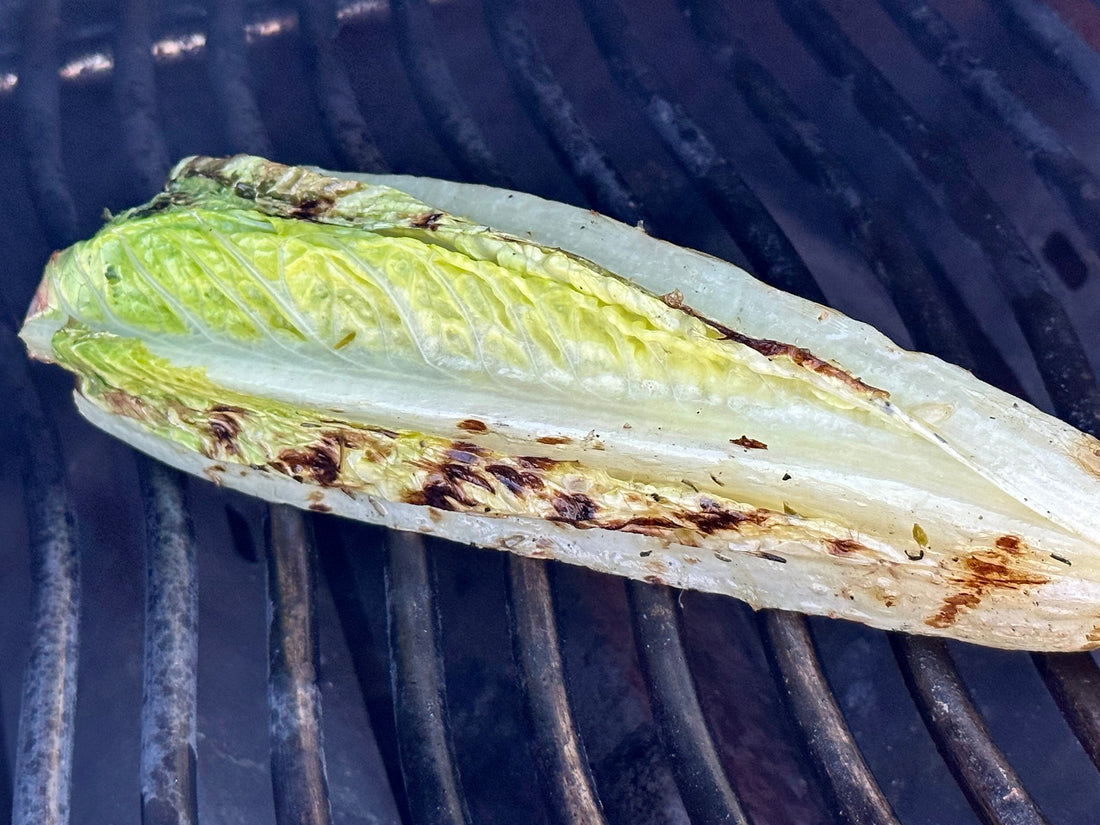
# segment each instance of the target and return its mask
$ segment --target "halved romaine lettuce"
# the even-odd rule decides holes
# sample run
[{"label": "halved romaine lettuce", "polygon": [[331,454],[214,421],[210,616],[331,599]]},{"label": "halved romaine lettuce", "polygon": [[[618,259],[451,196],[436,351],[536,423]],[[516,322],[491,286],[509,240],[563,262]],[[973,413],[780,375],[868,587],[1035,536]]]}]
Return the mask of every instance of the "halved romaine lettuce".
[{"label": "halved romaine lettuce", "polygon": [[846,617],[881,627],[947,635],[1001,647],[1070,650],[1100,645],[1100,519],[1096,514],[1100,442],[930,356],[905,352],[865,325],[766,287],[729,264],[649,238],[640,231],[578,209],[511,192],[414,178],[352,178],[240,157],[186,159],[154,201],[112,219],[95,237],[53,256],[22,333],[33,356],[56,361],[78,375],[78,406],[94,423],[168,463],[269,499],[669,584],[731,594],[752,604]]}]

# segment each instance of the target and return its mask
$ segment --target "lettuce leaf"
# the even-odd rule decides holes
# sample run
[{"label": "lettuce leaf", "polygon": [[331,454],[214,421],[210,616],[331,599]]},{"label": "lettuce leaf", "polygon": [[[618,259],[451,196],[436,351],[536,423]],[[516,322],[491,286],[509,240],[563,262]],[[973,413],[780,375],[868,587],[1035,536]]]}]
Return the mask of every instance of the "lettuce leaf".
[{"label": "lettuce leaf", "polygon": [[156,199],[112,219],[92,238],[53,256],[21,334],[33,356],[57,362],[78,375],[78,404],[94,423],[171,464],[270,499],[488,546],[572,561],[615,573],[734,595],[752,604],[851,617],[876,626],[947,635],[1005,647],[1080,649],[1100,644],[1100,575],[1095,508],[1100,443],[928,356],[906,353],[872,330],[825,308],[774,292],[730,265],[659,242],[601,217],[515,193],[425,180],[350,178],[245,157],[184,159]]}]

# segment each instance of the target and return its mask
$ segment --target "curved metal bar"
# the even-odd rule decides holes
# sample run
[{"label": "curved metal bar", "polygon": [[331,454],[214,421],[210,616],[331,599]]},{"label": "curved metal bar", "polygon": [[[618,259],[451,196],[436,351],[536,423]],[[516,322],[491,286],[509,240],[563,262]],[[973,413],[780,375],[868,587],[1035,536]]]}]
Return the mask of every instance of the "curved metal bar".
[{"label": "curved metal bar", "polygon": [[151,36],[149,3],[145,0],[126,0],[120,4],[119,21],[114,40],[115,72],[113,77],[116,103],[120,118],[120,130],[125,153],[137,175],[132,184],[143,200],[162,189],[170,164],[168,150],[157,117],[157,94]]},{"label": "curved metal bar", "polygon": [[501,170],[483,133],[467,107],[453,75],[441,53],[433,14],[426,0],[390,0],[399,54],[419,105],[448,156],[468,180],[506,188],[512,184]]},{"label": "curved metal bar", "polygon": [[472,820],[462,790],[449,729],[442,658],[434,594],[423,537],[413,534],[390,532],[387,537],[386,592],[389,621],[390,672],[400,758],[406,793],[413,822],[446,825],[464,825]]},{"label": "curved metal bar", "polygon": [[654,71],[641,57],[642,48],[629,33],[627,17],[615,0],[579,0],[584,15],[615,81],[645,116],[666,147],[684,170],[700,187],[713,211],[745,255],[758,277],[776,287],[824,304],[826,298],[809,270],[782,229],[727,158],[721,155],[700,126],[689,118],[680,105],[664,90]]},{"label": "curved metal bar", "polygon": [[381,548],[381,528],[357,528],[369,536],[369,549],[347,537],[345,530],[337,529],[338,521],[319,519],[314,522],[318,533],[321,566],[339,618],[357,680],[384,764],[387,780],[400,820],[407,823],[410,819],[401,771],[393,704],[390,694],[390,677],[385,639],[384,576],[382,554],[374,551]]},{"label": "curved metal bar", "polygon": [[1056,70],[1073,78],[1085,89],[1094,106],[1100,110],[1100,57],[1058,13],[1053,7],[1031,0],[989,0],[991,6],[1009,30],[1019,34],[1032,43],[1043,60]]},{"label": "curved metal bar", "polygon": [[[73,515],[57,437],[26,371],[24,354],[6,325],[0,331],[6,377],[19,388],[10,395],[19,401],[25,444],[24,488],[31,548],[32,620],[29,657],[24,671],[14,766],[11,821],[13,825],[65,825],[69,821],[79,638],[80,596],[80,558],[73,534]],[[58,52],[59,2],[55,0],[25,4],[22,66],[16,96],[23,158],[31,197],[50,245],[60,247],[74,242],[77,236],[75,204],[63,172],[58,78]]]},{"label": "curved metal bar", "polygon": [[1010,371],[980,327],[966,314],[965,306],[947,280],[925,263],[933,259],[889,208],[868,194],[841,157],[827,147],[815,124],[805,116],[768,70],[750,54],[743,41],[733,33],[734,22],[725,4],[711,0],[681,0],[697,36],[706,44],[709,54],[742,95],[748,106],[791,164],[807,181],[830,195],[851,241],[890,296],[917,348],[937,355],[989,379],[1000,379]]},{"label": "curved metal bar", "polygon": [[250,84],[245,26],[244,0],[210,0],[207,9],[210,20],[210,28],[206,43],[208,50],[208,75],[218,108],[222,114],[230,151],[273,157],[273,148]]},{"label": "curved metal bar", "polygon": [[846,822],[856,825],[898,825],[898,820],[870,771],[845,721],[818,661],[805,618],[796,614],[782,611],[768,610],[761,612],[767,652],[777,676],[784,686],[789,706],[802,731],[811,757]]},{"label": "curved metal bar", "polygon": [[974,810],[984,822],[999,825],[1042,825],[1047,822],[1036,805],[1025,792],[1019,779],[1005,757],[994,744],[942,640],[891,634],[891,643],[907,684],[927,727],[944,759]]},{"label": "curved metal bar", "polygon": [[367,172],[385,172],[387,166],[370,134],[370,130],[361,112],[348,75],[336,52],[334,43],[337,26],[336,10],[334,0],[297,0],[301,32],[302,50],[324,128],[341,167]]},{"label": "curved metal bar", "polygon": [[6,377],[19,387],[8,396],[18,399],[23,429],[25,502],[31,547],[32,617],[29,656],[24,673],[17,735],[12,796],[12,825],[65,825],[69,822],[80,617],[80,559],[73,533],[73,514],[56,434],[41,409],[38,395],[29,378],[13,334],[5,323],[0,329],[0,340]]},{"label": "curved metal bar", "polygon": [[923,56],[961,89],[975,107],[1000,123],[1027,155],[1042,180],[1057,194],[1061,195],[1071,214],[1086,236],[1095,244],[1100,235],[1100,180],[1088,170],[1052,128],[1038,119],[1025,103],[1003,84],[994,70],[989,67],[942,15],[924,0],[879,0],[882,7]]},{"label": "curved metal bar", "polygon": [[1035,654],[1031,658],[1071,729],[1095,765],[1100,769],[1100,669],[1092,656],[1086,653],[1069,654]]},{"label": "curved metal bar", "polygon": [[545,563],[536,560],[511,555],[508,559],[509,592],[514,654],[521,674],[533,736],[539,774],[548,802],[548,810],[556,825],[602,825],[605,820],[586,756],[573,719],[565,686],[559,640]]},{"label": "curved metal bar", "polygon": [[842,29],[816,0],[776,0],[785,21],[830,74],[851,89],[854,102],[862,115],[894,141],[933,187],[942,193],[947,211],[962,230],[977,241],[990,263],[997,285],[1003,290],[1035,357],[1037,365],[1058,415],[1080,429],[1095,433],[1100,432],[1100,392],[1088,358],[1063,305],[1054,296],[1042,266],[1002,208],[975,179],[959,147],[947,135],[925,122],[846,36]]},{"label": "curved metal bar", "polygon": [[59,63],[57,39],[59,20],[59,0],[25,3],[22,63],[16,93],[22,154],[30,191],[38,217],[51,246],[60,249],[78,240],[76,209],[63,167],[61,143],[61,122],[58,73]]},{"label": "curved metal bar", "polygon": [[[184,501],[182,477],[141,455],[137,459],[146,519],[146,558],[143,697],[141,731],[141,792],[143,825],[184,825],[197,821],[196,746],[197,690],[197,574],[191,528]],[[161,189],[169,167],[168,152],[157,114],[157,97],[148,4],[143,0],[127,0],[122,6],[114,42],[115,59],[114,94],[122,125],[124,151],[133,171],[132,194],[141,200]]]},{"label": "curved metal bar", "polygon": [[647,678],[654,715],[684,806],[694,824],[731,823],[735,825],[748,825],[748,820],[725,774],[701,708],[681,637],[674,592],[668,587],[630,581],[628,591],[639,657]]},{"label": "curved metal bar", "polygon": [[197,821],[196,743],[197,695],[198,613],[197,569],[194,542],[180,474],[141,455],[137,460],[146,514],[146,570],[141,771],[142,825],[194,825]]},{"label": "curved metal bar", "polygon": [[625,223],[637,225],[644,217],[638,201],[583,123],[544,58],[516,0],[484,0],[484,14],[493,43],[517,96],[530,117],[548,138],[559,161],[568,170],[583,194],[596,209]]},{"label": "curved metal bar", "polygon": [[321,718],[321,699],[318,683],[318,654],[314,604],[315,576],[312,542],[305,515],[285,505],[272,505],[269,509],[269,539],[267,543],[267,571],[269,610],[269,667],[268,698],[270,715],[271,762],[276,821],[281,825],[331,825],[332,819],[325,767]]}]

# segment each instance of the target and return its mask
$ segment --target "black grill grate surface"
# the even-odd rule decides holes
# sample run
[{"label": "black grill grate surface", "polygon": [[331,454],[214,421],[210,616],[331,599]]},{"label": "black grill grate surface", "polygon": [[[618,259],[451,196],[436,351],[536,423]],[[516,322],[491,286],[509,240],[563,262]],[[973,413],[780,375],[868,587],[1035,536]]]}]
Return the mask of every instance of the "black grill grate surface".
[{"label": "black grill grate surface", "polygon": [[148,197],[177,155],[250,151],[293,162],[501,183],[600,209],[669,239],[750,264],[762,277],[871,321],[904,342],[918,342],[1096,432],[1097,172],[1100,166],[1096,96],[1100,10],[1076,0],[882,1],[880,6],[806,0],[724,5],[710,0],[543,4],[477,0],[261,3],[84,3],[8,2],[0,17],[1,248],[5,249],[0,387],[18,403],[0,415],[0,819],[22,823],[445,822],[1086,822],[1100,801],[1100,673],[1092,656],[1029,656],[902,638],[786,613],[753,616],[738,604],[269,508],[153,466],[78,421],[58,372],[26,365],[12,332],[49,251],[93,230],[103,205],[116,210]]}]

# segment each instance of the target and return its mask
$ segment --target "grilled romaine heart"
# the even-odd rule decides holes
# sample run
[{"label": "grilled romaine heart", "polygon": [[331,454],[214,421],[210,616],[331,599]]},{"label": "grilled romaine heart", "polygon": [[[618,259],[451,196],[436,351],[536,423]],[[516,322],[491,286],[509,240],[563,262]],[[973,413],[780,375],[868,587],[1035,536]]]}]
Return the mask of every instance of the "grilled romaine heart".
[{"label": "grilled romaine heart", "polygon": [[591,212],[512,192],[424,179],[340,176],[243,157],[185,159],[152,202],[111,219],[97,235],[53,256],[21,332],[33,357],[57,362],[78,375],[77,404],[93,423],[162,461],[270,500],[672,585],[728,594],[752,604],[843,617],[886,628],[948,636],[1001,647],[1075,651],[1100,644],[1100,442],[932,357],[904,351],[866,325],[767,287],[732,265],[660,241]]}]

